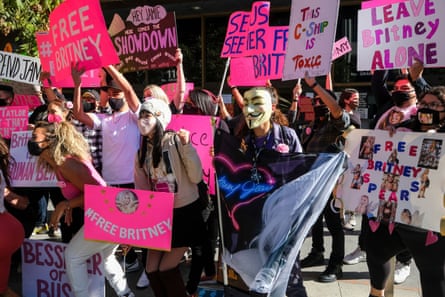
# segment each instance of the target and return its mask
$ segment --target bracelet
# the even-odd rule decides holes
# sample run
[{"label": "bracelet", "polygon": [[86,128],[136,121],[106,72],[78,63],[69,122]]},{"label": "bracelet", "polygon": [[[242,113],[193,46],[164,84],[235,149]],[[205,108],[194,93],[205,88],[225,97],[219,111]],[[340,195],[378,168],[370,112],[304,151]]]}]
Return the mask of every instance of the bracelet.
[{"label": "bracelet", "polygon": [[293,102],[299,102],[299,100],[297,99],[293,99]]},{"label": "bracelet", "polygon": [[309,87],[312,89],[318,85],[318,82],[316,81],[315,80],[314,84],[310,85]]}]

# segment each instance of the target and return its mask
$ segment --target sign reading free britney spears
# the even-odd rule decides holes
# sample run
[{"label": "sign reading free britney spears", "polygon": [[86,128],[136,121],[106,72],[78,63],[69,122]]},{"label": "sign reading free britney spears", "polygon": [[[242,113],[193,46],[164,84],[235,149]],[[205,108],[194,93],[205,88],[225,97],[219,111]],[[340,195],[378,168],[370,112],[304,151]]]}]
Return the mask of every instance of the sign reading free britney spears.
[{"label": "sign reading free britney spears", "polygon": [[155,192],[140,190],[98,186],[94,185],[85,185],[85,239],[103,241],[162,250],[170,250],[171,246],[172,227],[173,219],[173,193]]},{"label": "sign reading free britney spears", "polygon": [[[445,134],[438,133],[398,132],[390,138],[388,131],[357,129],[348,134],[345,150],[350,156],[348,168],[339,180],[336,191],[336,196],[343,199],[345,209],[352,210],[379,219],[387,219],[391,222],[398,222],[408,224],[430,230],[440,232],[445,216],[444,194],[445,190]],[[391,205],[391,211],[386,213],[384,208]]]}]

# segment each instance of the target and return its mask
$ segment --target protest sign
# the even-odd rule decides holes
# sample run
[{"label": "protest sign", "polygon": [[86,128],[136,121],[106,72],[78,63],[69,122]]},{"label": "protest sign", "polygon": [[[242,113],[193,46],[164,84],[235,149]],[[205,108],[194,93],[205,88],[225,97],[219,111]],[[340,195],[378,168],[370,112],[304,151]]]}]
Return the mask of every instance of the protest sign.
[{"label": "protest sign", "polygon": [[[34,240],[25,239],[21,247],[22,257],[22,296],[49,297],[75,297],[66,274],[64,252],[67,245],[63,243],[57,242]],[[87,260],[89,297],[105,297],[105,281],[103,267],[103,260],[100,254],[96,254]]]},{"label": "protest sign", "polygon": [[84,221],[85,225],[85,239],[103,241],[162,250],[170,250],[171,246],[171,242],[173,218],[173,204],[174,194],[167,192],[154,192],[141,190],[116,188],[112,187],[104,187],[92,185],[85,185],[85,217]]},{"label": "protest sign", "polygon": [[0,50],[0,78],[15,81],[22,82],[35,85],[39,84],[39,79],[41,70],[41,66],[40,62],[38,58],[30,57],[13,53],[5,52]]},{"label": "protest sign", "polygon": [[215,194],[215,180],[212,151],[213,141],[213,127],[215,124],[216,119],[210,116],[196,115],[187,115],[177,114],[172,116],[171,121],[167,127],[167,129],[171,129],[177,131],[180,129],[185,129],[190,131],[190,141],[193,146],[196,149],[201,161],[203,170],[203,178],[209,187],[209,191],[211,194]]},{"label": "protest sign", "polygon": [[175,52],[178,47],[178,43],[175,16],[174,12],[167,12],[162,5],[150,6],[146,5],[133,8],[128,15],[125,22],[122,19],[118,14],[114,15],[109,31],[122,64],[119,70],[122,72],[132,72],[141,70],[171,67],[176,66]]},{"label": "protest sign", "polygon": [[444,25],[441,19],[445,12],[445,2],[436,0],[409,0],[363,9],[358,11],[357,62],[357,70],[362,71],[384,69],[390,69],[409,68],[415,59],[422,61],[425,67],[445,67],[445,42],[439,32],[444,32]]},{"label": "protest sign", "polygon": [[32,110],[39,106],[43,104],[43,100],[41,97],[41,89],[40,85],[35,85],[27,83],[9,80],[0,79],[0,84],[5,85],[12,86],[14,93],[14,100],[12,101],[11,106],[28,106]]},{"label": "protest sign", "polygon": [[331,70],[332,50],[335,38],[339,5],[339,0],[330,1],[316,0],[292,0],[289,31],[293,33],[289,35],[288,47],[287,47],[283,72],[283,80],[288,80],[300,78],[304,78],[306,71],[309,76],[315,77],[328,74]]},{"label": "protest sign", "polygon": [[346,36],[342,38],[334,43],[332,54],[332,61],[346,54],[347,53],[352,51],[352,48],[347,37]]},{"label": "protest sign", "polygon": [[254,69],[254,62],[252,57],[242,57],[238,58],[230,58],[230,83],[237,86],[266,86],[266,80],[255,77],[255,73],[251,70]]},{"label": "protest sign", "polygon": [[[387,219],[391,222],[399,222],[434,231],[440,232],[445,216],[444,192],[445,178],[444,144],[445,134],[440,133],[398,132],[390,138],[388,131],[356,129],[347,136],[345,150],[350,156],[348,169],[339,181],[337,196],[343,200],[346,209],[381,219]],[[391,204],[393,210],[387,214],[382,213],[387,204]],[[411,220],[407,220],[408,213]]]},{"label": "protest sign", "polygon": [[[231,14],[228,24],[226,35],[221,53],[221,57],[229,57],[234,58],[247,57],[251,57],[252,61],[252,67],[244,63],[243,65],[251,67],[248,72],[254,74],[255,79],[263,80],[270,79],[278,79],[282,77],[282,73],[284,62],[284,57],[286,49],[288,37],[288,26],[269,26],[270,2],[260,1],[252,3],[252,8],[250,12],[242,11],[237,11]],[[246,81],[238,81],[239,75],[231,70],[230,76],[233,84],[245,85]],[[232,73],[234,77],[232,80]]]},{"label": "protest sign", "polygon": [[106,27],[99,0],[67,0],[62,3],[50,14],[49,21],[49,32],[37,33],[36,36],[40,59],[43,70],[51,72],[51,78],[54,82],[64,80],[71,75],[71,63],[78,63],[79,67],[85,70],[96,69],[102,66],[119,63],[119,59],[114,48],[108,33]]},{"label": "protest sign", "polygon": [[0,107],[0,134],[3,138],[7,138],[7,139],[11,138],[12,132],[17,131],[22,131],[27,130],[28,122],[28,106],[8,106],[6,107]]},{"label": "protest sign", "polygon": [[[169,83],[161,85],[161,87],[167,95],[170,101],[171,102],[174,98],[176,94],[177,90],[177,83],[175,82],[171,83]],[[192,82],[187,82],[185,88],[184,98],[186,98],[189,96],[189,92],[194,89],[194,83]]]},{"label": "protest sign", "polygon": [[29,154],[27,144],[32,135],[32,131],[21,131],[17,132],[13,132],[11,136],[10,145],[10,153],[14,160],[11,164],[10,169],[10,175],[12,186],[17,187],[57,187],[57,182],[56,177],[53,171],[50,171],[46,168],[39,168],[37,165],[37,157]]}]

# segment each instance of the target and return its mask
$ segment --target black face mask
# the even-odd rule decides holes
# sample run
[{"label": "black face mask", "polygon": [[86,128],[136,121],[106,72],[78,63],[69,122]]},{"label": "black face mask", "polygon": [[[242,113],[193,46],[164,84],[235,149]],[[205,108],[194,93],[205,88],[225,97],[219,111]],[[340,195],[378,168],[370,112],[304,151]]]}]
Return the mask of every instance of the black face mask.
[{"label": "black face mask", "polygon": [[109,98],[109,102],[108,100],[110,106],[113,111],[118,111],[122,108],[124,104],[124,100],[121,98]]},{"label": "black face mask", "polygon": [[396,91],[392,93],[391,97],[394,102],[394,103],[396,106],[400,106],[404,104],[403,103],[411,99],[412,97],[411,92],[401,91]]},{"label": "black face mask", "polygon": [[317,105],[313,107],[314,109],[315,118],[325,117],[329,114],[329,110],[327,106],[323,104],[321,105]]},{"label": "black face mask", "polygon": [[40,156],[41,154],[46,148],[43,148],[39,147],[39,143],[31,140],[29,140],[27,144],[29,154],[35,156]]},{"label": "black face mask", "polygon": [[197,107],[188,102],[187,101],[184,105],[183,109],[183,113],[186,114],[192,115],[192,114],[196,115],[200,115],[202,114],[201,110]]},{"label": "black face mask", "polygon": [[85,101],[81,104],[83,104],[83,111],[86,112],[90,112],[95,110],[96,106],[96,104],[91,102],[87,102]]},{"label": "black face mask", "polygon": [[8,105],[8,101],[6,100],[0,100],[0,107],[3,107]]},{"label": "black face mask", "polygon": [[423,108],[418,110],[417,111],[417,118],[418,122],[422,125],[438,125],[440,122],[440,112],[436,110],[434,110],[427,108]]}]

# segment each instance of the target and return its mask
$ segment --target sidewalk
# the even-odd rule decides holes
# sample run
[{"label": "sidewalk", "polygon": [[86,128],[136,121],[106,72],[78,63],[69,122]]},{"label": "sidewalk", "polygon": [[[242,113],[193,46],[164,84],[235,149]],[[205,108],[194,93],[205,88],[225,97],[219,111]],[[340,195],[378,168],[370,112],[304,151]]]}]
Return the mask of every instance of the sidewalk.
[{"label": "sidewalk", "polygon": [[[369,294],[369,279],[366,262],[363,262],[355,265],[344,265],[343,270],[344,274],[342,279],[331,283],[320,283],[316,281],[319,274],[324,270],[324,266],[309,267],[303,269],[304,284],[310,297],[367,297]],[[398,285],[394,285],[394,297],[421,297],[420,288],[419,273],[413,262],[411,265],[411,274],[405,283]],[[134,289],[135,297],[154,297],[150,288],[140,290],[136,288],[136,283],[142,270],[141,271],[129,273],[127,275],[130,287]],[[346,231],[346,240],[345,244],[346,254],[354,250],[357,245],[359,230],[355,231]],[[10,278],[10,285],[16,292],[21,293],[21,275],[15,271]],[[330,248],[331,242],[329,233],[325,227],[325,257],[326,262],[330,252]],[[309,236],[304,243],[301,252],[301,258],[304,258],[309,252],[311,248],[311,239]],[[186,279],[189,268],[189,263],[184,262],[180,267]],[[107,297],[117,297],[115,293],[107,285],[106,294]],[[35,235],[31,239],[49,240],[48,236],[44,235]],[[223,285],[219,284],[213,287],[219,290],[223,290]],[[359,219],[356,226],[360,226],[360,221]],[[37,297],[35,296],[22,296],[25,297]],[[392,296],[387,293],[386,297]]]}]

